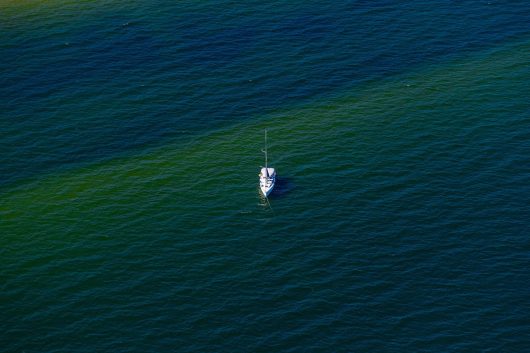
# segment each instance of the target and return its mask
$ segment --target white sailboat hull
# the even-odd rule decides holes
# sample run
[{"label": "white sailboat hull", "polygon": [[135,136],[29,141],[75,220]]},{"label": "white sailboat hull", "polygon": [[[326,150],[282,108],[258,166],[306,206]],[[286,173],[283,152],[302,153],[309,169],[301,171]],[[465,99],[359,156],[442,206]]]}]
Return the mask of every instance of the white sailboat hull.
[{"label": "white sailboat hull", "polygon": [[267,197],[273,190],[275,185],[276,177],[276,172],[274,168],[262,168],[260,175],[260,189],[264,196]]},{"label": "white sailboat hull", "polygon": [[275,185],[275,184],[273,181],[272,183],[266,186],[262,185],[260,185],[261,192],[262,192],[264,196],[268,197],[271,192],[272,192]]}]

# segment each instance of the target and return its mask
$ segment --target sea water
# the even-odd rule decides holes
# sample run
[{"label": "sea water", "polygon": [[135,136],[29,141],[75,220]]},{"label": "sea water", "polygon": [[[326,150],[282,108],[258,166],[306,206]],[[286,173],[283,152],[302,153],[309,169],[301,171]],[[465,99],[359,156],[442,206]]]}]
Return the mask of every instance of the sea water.
[{"label": "sea water", "polygon": [[[522,1],[276,1],[49,1],[2,1],[0,13],[0,352],[522,352],[530,350],[529,275],[530,128],[528,94],[530,90],[530,4]],[[267,202],[257,189],[264,129],[268,130],[269,164],[278,170],[277,186]]]}]

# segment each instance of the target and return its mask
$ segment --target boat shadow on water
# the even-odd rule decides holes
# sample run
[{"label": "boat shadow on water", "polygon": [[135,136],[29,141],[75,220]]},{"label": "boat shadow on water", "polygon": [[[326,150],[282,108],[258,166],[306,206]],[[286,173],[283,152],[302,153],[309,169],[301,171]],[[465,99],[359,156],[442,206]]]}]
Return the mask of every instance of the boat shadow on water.
[{"label": "boat shadow on water", "polygon": [[273,192],[268,197],[274,199],[282,197],[288,194],[295,189],[295,185],[293,179],[288,177],[277,177],[275,184],[275,186]]}]

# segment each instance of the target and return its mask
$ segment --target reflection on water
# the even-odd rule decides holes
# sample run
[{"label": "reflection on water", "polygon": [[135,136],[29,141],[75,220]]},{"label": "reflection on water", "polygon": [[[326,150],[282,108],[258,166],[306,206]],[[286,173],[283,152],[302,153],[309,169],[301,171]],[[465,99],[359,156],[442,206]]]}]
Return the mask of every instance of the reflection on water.
[{"label": "reflection on water", "polygon": [[[257,191],[259,198],[259,205],[265,209],[272,209],[270,202],[266,196],[265,198],[258,185],[257,190]],[[274,194],[274,191],[273,192]]]}]

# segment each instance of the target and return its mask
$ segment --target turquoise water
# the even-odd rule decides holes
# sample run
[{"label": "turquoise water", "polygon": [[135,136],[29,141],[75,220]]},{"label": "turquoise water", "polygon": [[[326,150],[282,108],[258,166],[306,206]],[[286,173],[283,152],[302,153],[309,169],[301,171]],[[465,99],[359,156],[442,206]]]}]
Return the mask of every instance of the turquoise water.
[{"label": "turquoise water", "polygon": [[[524,352],[530,348],[528,330],[530,244],[527,240],[530,193],[530,127],[528,123],[530,80],[530,6],[523,2],[425,2],[356,1],[332,3],[288,1],[231,3],[217,1],[143,2],[107,1],[13,1],[0,3],[0,267],[0,347],[7,352],[307,352]],[[268,203],[259,196],[258,179],[264,128],[268,128],[270,161],[279,173],[278,184]]]}]

